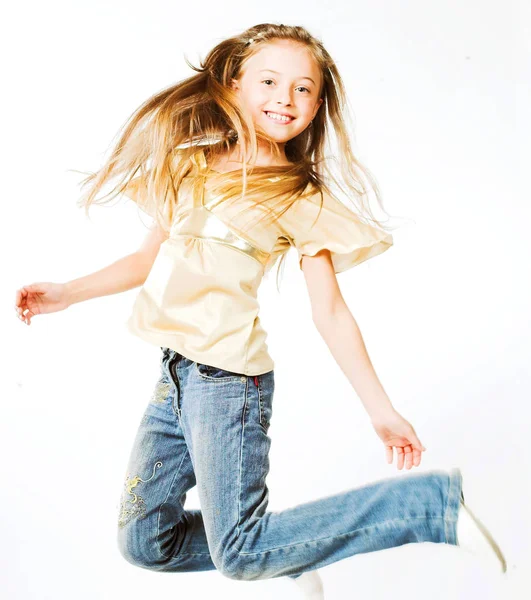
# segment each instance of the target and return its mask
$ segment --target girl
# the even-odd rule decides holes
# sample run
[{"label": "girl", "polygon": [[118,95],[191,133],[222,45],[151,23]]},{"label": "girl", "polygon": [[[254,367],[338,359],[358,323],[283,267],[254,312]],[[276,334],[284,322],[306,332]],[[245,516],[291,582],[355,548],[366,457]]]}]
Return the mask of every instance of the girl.
[{"label": "girl", "polygon": [[[324,598],[318,568],[347,557],[413,542],[435,542],[462,546],[506,564],[501,551],[481,524],[466,514],[460,469],[435,471],[382,481],[277,512],[268,511],[269,430],[275,385],[274,365],[258,315],[257,289],[265,273],[292,247],[296,247],[310,296],[313,321],[364,404],[391,464],[395,447],[398,469],[420,465],[423,446],[410,423],[395,410],[373,370],[359,330],[340,293],[335,275],[389,249],[393,237],[373,220],[371,225],[335,198],[328,183],[334,177],[323,159],[325,141],[333,129],[337,137],[343,184],[359,199],[367,195],[362,176],[371,179],[352,154],[344,118],[345,92],[338,70],[320,41],[302,27],[262,23],[216,45],[193,76],[153,96],[132,115],[106,165],[83,181],[92,184],[83,201],[87,209],[105,183],[118,177],[113,196],[124,192],[152,217],[152,227],[140,249],[103,270],[65,284],[37,283],[17,290],[15,306],[20,318],[29,325],[34,315],[56,311],[83,300],[142,286],[127,324],[132,333],[161,348],[160,376],[140,424],[127,468],[118,521],[118,545],[127,561],[148,569],[179,572],[217,569],[229,578],[251,580],[288,576],[296,580],[307,598]],[[197,484],[201,510],[185,510],[186,492]]]}]

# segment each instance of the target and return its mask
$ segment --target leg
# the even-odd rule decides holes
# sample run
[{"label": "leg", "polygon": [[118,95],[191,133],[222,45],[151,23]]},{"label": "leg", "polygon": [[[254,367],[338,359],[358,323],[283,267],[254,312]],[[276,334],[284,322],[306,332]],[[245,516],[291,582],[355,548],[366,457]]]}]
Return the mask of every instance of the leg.
[{"label": "leg", "polygon": [[267,511],[268,493],[266,478],[269,468],[268,455],[271,441],[267,433],[271,417],[274,388],[274,371],[253,378],[190,362],[179,371],[184,387],[181,408],[181,422],[196,476],[206,534],[213,562],[224,575],[234,579],[254,580],[284,576],[295,577],[306,571],[313,570],[347,557],[415,542],[430,542],[456,545],[456,525],[463,479],[457,467],[448,472],[435,471],[383,480],[277,512]]},{"label": "leg", "polygon": [[187,571],[215,570],[215,566],[210,557],[201,511],[184,509],[186,494],[196,483],[189,452],[178,420],[178,386],[170,372],[179,356],[171,350],[164,348],[161,360],[161,376],[156,385],[137,432],[127,469],[127,474],[121,499],[118,526],[118,547],[123,556],[134,565],[156,570]]}]

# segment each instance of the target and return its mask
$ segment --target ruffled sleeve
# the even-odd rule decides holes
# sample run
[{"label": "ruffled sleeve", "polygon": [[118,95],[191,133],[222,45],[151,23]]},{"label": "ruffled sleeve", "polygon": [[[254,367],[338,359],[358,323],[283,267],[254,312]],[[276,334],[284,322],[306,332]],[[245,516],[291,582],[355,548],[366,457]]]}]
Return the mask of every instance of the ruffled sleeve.
[{"label": "ruffled sleeve", "polygon": [[291,244],[297,249],[299,257],[299,268],[302,269],[302,255],[313,256],[323,249],[329,249],[335,273],[340,273],[386,251],[394,242],[391,234],[378,228],[362,222],[352,210],[323,190],[321,207],[321,194],[318,193],[301,198],[281,216],[281,225]]}]

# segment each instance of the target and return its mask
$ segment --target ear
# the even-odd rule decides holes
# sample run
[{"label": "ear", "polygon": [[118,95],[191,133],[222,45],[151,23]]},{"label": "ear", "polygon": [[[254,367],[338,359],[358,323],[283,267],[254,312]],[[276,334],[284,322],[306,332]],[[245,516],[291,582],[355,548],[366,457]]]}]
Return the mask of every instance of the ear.
[{"label": "ear", "polygon": [[316,108],[312,117],[312,119],[314,118],[318,111],[318,110],[323,102],[324,101],[323,98],[320,98],[317,104]]},{"label": "ear", "polygon": [[232,80],[231,78],[231,88],[235,90],[238,90],[239,88],[238,80],[233,78]]}]

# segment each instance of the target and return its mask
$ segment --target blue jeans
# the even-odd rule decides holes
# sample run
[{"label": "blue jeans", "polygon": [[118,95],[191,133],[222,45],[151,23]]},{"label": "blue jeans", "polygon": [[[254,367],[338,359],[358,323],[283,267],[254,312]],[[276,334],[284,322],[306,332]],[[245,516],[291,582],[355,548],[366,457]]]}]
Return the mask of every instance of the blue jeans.
[{"label": "blue jeans", "polygon": [[[231,579],[254,580],[287,576],[295,578],[303,573],[351,556],[416,542],[443,543],[457,545],[456,526],[462,489],[462,477],[459,469],[426,472],[391,478],[278,511],[268,511],[269,436],[274,390],[274,371],[251,377],[195,362],[168,348],[162,348],[161,374],[141,421],[129,460],[118,520],[118,546],[123,557],[132,564],[148,569],[179,572],[217,570]],[[201,510],[185,509],[186,492],[197,484]]]}]

